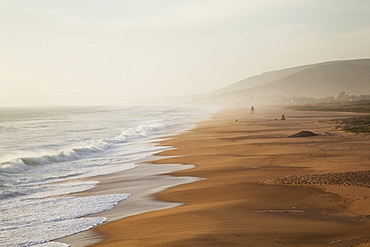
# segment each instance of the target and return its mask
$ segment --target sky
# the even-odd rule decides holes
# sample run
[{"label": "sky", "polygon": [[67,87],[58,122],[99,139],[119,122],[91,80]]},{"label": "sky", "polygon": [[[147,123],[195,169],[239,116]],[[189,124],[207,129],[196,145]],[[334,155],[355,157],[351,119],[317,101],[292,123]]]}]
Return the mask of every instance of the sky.
[{"label": "sky", "polygon": [[269,71],[302,65],[335,60],[370,58],[370,0],[364,0],[89,0],[0,0],[0,106],[25,105],[91,105],[120,104],[133,99],[169,96],[181,96],[210,93],[240,80]]}]

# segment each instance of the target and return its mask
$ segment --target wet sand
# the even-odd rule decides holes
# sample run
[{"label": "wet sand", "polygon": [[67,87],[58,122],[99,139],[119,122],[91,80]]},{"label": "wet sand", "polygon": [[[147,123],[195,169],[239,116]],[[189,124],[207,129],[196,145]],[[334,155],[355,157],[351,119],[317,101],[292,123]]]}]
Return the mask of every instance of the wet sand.
[{"label": "wet sand", "polygon": [[[356,115],[347,113],[302,112],[284,111],[286,121],[274,120],[280,118],[282,111],[278,109],[264,110],[258,109],[257,114],[251,116],[244,107],[217,113],[212,120],[202,122],[193,130],[161,142],[160,145],[173,146],[177,149],[161,152],[162,159],[153,161],[154,165],[173,164],[183,164],[196,165],[196,168],[169,173],[172,176],[205,178],[196,182],[179,185],[156,194],[157,200],[181,204],[183,206],[149,212],[109,222],[93,229],[105,239],[94,246],[268,246],[370,246],[370,191],[368,184],[370,165],[370,136],[362,134],[349,134],[338,131],[333,125],[317,121],[334,117]],[[290,138],[287,137],[304,130],[311,131],[320,135],[310,137]],[[106,183],[106,188],[115,188],[114,183]]]}]

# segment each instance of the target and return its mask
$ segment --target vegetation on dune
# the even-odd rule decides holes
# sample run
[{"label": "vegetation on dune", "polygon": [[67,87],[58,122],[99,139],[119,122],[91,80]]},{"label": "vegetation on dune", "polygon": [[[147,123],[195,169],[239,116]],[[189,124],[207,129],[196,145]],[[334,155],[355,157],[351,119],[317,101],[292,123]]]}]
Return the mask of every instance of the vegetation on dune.
[{"label": "vegetation on dune", "polygon": [[[317,103],[306,105],[302,105],[288,106],[287,108],[295,110],[306,111],[324,111],[347,112],[366,113],[370,113],[370,100],[364,99],[364,95],[360,96],[348,95],[343,92],[338,95],[337,99],[329,102],[321,103]],[[336,127],[344,131],[355,133],[370,133],[370,115],[366,116],[362,116],[351,118],[338,119],[326,121],[325,122],[333,123],[337,125]]]},{"label": "vegetation on dune", "polygon": [[332,120],[326,121],[336,124],[338,124],[337,128],[339,128],[343,130],[344,131],[356,133],[370,133],[370,116],[362,116],[360,117],[341,119]]},{"label": "vegetation on dune", "polygon": [[366,113],[370,113],[370,100],[367,105],[356,105],[356,104],[351,102],[351,103],[346,105],[342,105],[327,103],[311,105],[293,106],[287,108],[289,108],[294,110],[307,111],[324,111],[345,112],[349,112]]},{"label": "vegetation on dune", "polygon": [[325,111],[346,112],[368,113],[370,113],[370,100],[360,100],[358,101],[334,101],[322,103],[317,103],[306,105],[302,105],[288,106],[287,108],[295,110],[308,111]]}]

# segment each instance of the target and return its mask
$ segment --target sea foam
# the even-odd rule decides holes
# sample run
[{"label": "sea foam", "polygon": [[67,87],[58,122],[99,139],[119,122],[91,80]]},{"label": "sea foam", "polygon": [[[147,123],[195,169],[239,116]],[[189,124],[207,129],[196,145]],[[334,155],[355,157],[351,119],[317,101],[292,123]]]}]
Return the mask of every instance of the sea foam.
[{"label": "sea foam", "polygon": [[[24,246],[42,243],[58,238],[89,229],[95,225],[100,224],[106,220],[106,218],[97,217],[91,218],[78,218],[111,209],[114,205],[130,196],[129,194],[110,194],[106,195],[83,197],[64,197],[38,200],[20,201],[14,200],[0,206],[2,213],[2,223],[0,227],[0,242],[1,246]],[[20,217],[13,217],[18,214]]]}]

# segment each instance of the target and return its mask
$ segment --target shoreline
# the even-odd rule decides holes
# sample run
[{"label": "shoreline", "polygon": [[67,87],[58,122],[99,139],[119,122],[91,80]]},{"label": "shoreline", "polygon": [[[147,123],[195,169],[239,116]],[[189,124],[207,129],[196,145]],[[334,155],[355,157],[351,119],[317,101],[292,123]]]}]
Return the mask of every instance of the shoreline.
[{"label": "shoreline", "polygon": [[[86,217],[104,217],[108,219],[104,224],[117,220],[128,217],[148,212],[180,206],[183,204],[157,200],[153,195],[163,190],[179,185],[196,181],[201,178],[184,177],[174,177],[167,175],[168,173],[185,169],[191,169],[193,165],[173,164],[164,164],[153,167],[149,162],[162,158],[159,156],[147,158],[148,162],[141,163],[134,169],[112,174],[104,175],[95,178],[100,181],[97,187],[87,191],[80,192],[76,194],[70,194],[70,196],[89,196],[109,194],[122,194],[127,193],[132,195],[120,202],[116,206],[109,210],[94,214],[85,216]],[[103,236],[95,230],[96,226],[88,230],[65,237],[54,240],[53,242],[59,242],[66,243],[72,246],[89,246],[104,240]]]},{"label": "shoreline", "polygon": [[[354,150],[329,150],[329,147],[346,144],[361,142],[368,144],[369,136],[363,135],[363,139],[333,130],[331,125],[316,122],[312,117],[355,116],[360,114],[343,113],[301,112],[285,111],[286,121],[274,121],[279,115],[276,109],[253,116],[248,115],[245,108],[215,114],[214,119],[199,123],[194,129],[167,140],[161,141],[160,145],[173,146],[177,149],[165,151],[152,164],[157,165],[186,164],[190,165],[194,164],[197,168],[172,172],[168,175],[179,177],[204,177],[201,181],[179,185],[155,194],[157,201],[177,202],[183,206],[149,212],[103,224],[88,231],[103,234],[105,240],[93,246],[187,246],[191,245],[206,246],[220,246],[248,244],[252,246],[280,246],[285,245],[306,246],[352,246],[348,243],[367,243],[369,220],[364,216],[370,214],[366,206],[370,201],[370,193],[368,188],[363,187],[359,190],[351,187],[312,185],[289,186],[268,182],[274,178],[333,172],[359,171],[369,169],[370,164],[366,161],[353,161]],[[285,138],[289,135],[303,130],[309,130],[322,135],[306,138]],[[362,150],[362,157],[367,157],[370,151]],[[336,153],[330,156],[325,151]],[[335,156],[343,156],[340,160]],[[353,162],[349,166],[347,160]]]},{"label": "shoreline", "polygon": [[[76,193],[68,194],[68,196],[92,196],[110,194],[131,194],[128,198],[121,201],[111,209],[102,212],[84,216],[85,218],[100,217],[104,217],[108,219],[102,224],[128,217],[153,211],[171,208],[180,206],[184,203],[179,203],[156,200],[155,195],[159,192],[179,185],[193,182],[202,179],[197,177],[176,177],[168,175],[172,172],[193,168],[195,165],[187,165],[174,163],[172,164],[164,164],[154,165],[153,162],[163,158],[160,154],[164,150],[170,150],[174,147],[163,145],[157,145],[162,141],[192,129],[196,122],[173,126],[170,135],[150,139],[147,141],[156,146],[163,146],[162,150],[152,156],[140,160],[135,168],[115,173],[82,179],[88,181],[99,181],[98,186],[92,189]],[[104,238],[100,233],[95,230],[98,225],[84,231],[75,233],[75,234],[53,240],[51,242],[67,244],[73,247],[90,246],[103,240]]]}]

